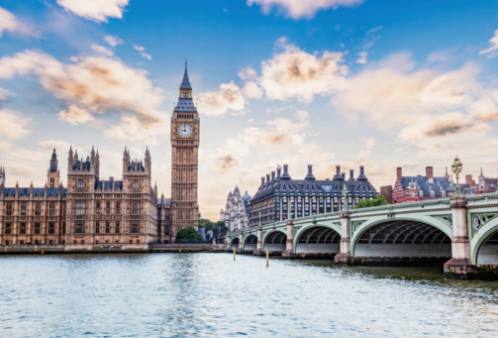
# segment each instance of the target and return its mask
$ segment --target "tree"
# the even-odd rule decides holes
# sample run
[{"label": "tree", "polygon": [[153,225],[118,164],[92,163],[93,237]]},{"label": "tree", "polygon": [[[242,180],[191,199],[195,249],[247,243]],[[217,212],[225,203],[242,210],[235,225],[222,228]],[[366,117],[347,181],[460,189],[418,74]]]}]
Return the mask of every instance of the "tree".
[{"label": "tree", "polygon": [[371,199],[364,199],[359,202],[355,207],[356,209],[370,207],[379,206],[388,204],[388,203],[384,197],[385,196],[380,195],[376,197]]},{"label": "tree", "polygon": [[176,235],[176,243],[197,243],[201,241],[201,237],[198,232],[194,228],[190,227],[188,227],[179,230]]}]

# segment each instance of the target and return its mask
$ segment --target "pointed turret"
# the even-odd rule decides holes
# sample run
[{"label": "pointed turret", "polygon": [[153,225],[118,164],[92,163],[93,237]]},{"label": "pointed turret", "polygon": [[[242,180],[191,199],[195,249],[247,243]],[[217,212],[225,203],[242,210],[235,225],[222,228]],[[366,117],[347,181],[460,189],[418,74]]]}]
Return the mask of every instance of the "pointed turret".
[{"label": "pointed turret", "polygon": [[54,147],[52,154],[50,162],[49,171],[52,172],[56,172],[58,169],[58,162],[57,157],[56,150]]},{"label": "pointed turret", "polygon": [[189,80],[188,73],[187,61],[185,61],[185,65],[183,78],[180,87],[181,90],[192,90],[192,88]]},{"label": "pointed turret", "polygon": [[175,112],[197,112],[193,102],[192,87],[189,79],[187,67],[187,63],[185,63],[185,68],[183,78],[179,88],[179,99],[177,104],[175,108]]}]

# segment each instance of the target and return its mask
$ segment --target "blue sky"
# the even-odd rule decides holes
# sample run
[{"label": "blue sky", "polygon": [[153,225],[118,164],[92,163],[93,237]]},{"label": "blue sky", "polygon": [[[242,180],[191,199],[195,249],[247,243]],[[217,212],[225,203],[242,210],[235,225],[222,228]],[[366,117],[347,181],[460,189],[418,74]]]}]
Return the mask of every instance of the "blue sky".
[{"label": "blue sky", "polygon": [[169,118],[176,99],[185,59],[189,60],[189,70],[201,118],[200,183],[200,204],[203,215],[215,218],[229,190],[237,184],[251,194],[255,193],[261,176],[283,163],[288,163],[293,177],[305,176],[306,164],[312,163],[317,177],[332,177],[335,165],[342,165],[344,170],[364,165],[374,186],[393,183],[395,166],[403,166],[406,173],[421,173],[426,165],[434,165],[436,173],[442,175],[456,154],[463,159],[465,172],[476,175],[482,166],[488,176],[498,176],[497,144],[498,90],[496,73],[498,48],[498,4],[490,1],[275,0],[202,0],[194,1],[96,0],[0,0],[0,143],[0,164],[6,166],[8,184],[43,184],[51,148],[55,146],[59,153],[64,178],[67,147],[72,144],[85,155],[94,143],[102,152],[101,175],[119,177],[122,152],[125,145],[131,148],[132,156],[141,158],[147,144],[151,149],[155,181],[167,197],[170,190],[170,169]]}]

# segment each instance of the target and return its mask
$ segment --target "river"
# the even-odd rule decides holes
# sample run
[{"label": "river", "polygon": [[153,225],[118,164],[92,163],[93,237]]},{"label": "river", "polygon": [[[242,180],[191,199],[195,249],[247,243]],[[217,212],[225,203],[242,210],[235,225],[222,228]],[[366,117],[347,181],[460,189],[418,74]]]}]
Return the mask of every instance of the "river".
[{"label": "river", "polygon": [[186,254],[19,256],[0,256],[0,337],[240,337],[488,337],[498,337],[498,282],[444,280],[438,268],[397,268],[335,267],[325,261],[305,261],[272,259],[268,269],[262,257],[237,256],[235,262],[231,254],[215,253]]}]

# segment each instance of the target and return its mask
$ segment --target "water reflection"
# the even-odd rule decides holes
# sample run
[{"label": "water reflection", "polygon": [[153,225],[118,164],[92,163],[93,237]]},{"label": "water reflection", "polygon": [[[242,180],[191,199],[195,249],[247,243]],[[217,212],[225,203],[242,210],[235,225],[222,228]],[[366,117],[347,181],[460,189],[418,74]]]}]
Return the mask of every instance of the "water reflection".
[{"label": "water reflection", "polygon": [[152,255],[123,255],[5,256],[0,258],[0,337],[106,336],[125,337],[221,337],[229,336],[284,337],[463,337],[496,336],[498,313],[498,282],[455,281],[445,279],[439,268],[422,268],[336,267],[325,261],[294,261],[273,259],[268,270],[262,258],[239,255],[235,263],[229,254],[156,254]]}]

